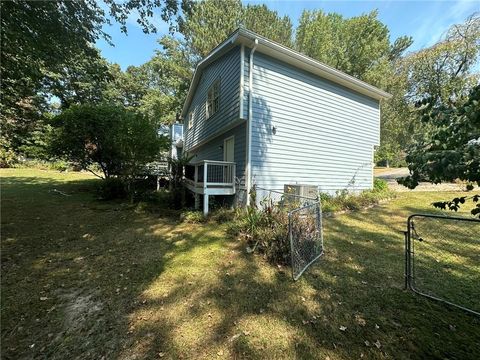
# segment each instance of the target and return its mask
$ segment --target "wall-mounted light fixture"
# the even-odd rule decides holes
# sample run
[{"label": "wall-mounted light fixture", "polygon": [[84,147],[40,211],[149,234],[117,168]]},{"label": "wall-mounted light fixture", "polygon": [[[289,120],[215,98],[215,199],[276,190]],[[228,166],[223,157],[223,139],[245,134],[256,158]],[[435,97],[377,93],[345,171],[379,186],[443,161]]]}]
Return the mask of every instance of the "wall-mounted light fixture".
[{"label": "wall-mounted light fixture", "polygon": [[272,131],[273,135],[275,135],[277,131],[277,128],[274,126],[272,126]]},{"label": "wall-mounted light fixture", "polygon": [[223,150],[223,148],[224,150],[223,145],[221,145],[217,148],[220,150]]}]

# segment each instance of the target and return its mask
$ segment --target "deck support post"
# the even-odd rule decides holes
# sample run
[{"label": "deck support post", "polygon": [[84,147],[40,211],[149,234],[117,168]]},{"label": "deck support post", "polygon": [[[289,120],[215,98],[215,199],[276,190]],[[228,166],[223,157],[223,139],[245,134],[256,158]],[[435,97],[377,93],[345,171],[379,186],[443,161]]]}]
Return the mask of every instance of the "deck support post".
[{"label": "deck support post", "polygon": [[209,200],[209,196],[208,193],[205,193],[204,195],[203,212],[203,213],[205,216],[208,215]]},{"label": "deck support post", "polygon": [[194,196],[194,206],[195,210],[198,210],[200,206],[200,195],[197,193],[195,193]]},{"label": "deck support post", "polygon": [[208,163],[206,162],[204,162],[204,169],[203,184],[204,196],[203,211],[204,215],[207,215],[208,213],[208,205],[209,199],[207,183],[208,183]]}]

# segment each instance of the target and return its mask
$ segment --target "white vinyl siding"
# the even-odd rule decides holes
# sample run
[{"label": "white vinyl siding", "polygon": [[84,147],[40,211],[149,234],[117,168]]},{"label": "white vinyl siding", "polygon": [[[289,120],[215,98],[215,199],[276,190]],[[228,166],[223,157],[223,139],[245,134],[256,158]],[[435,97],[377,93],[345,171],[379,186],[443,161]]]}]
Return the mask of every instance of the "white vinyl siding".
[{"label": "white vinyl siding", "polygon": [[315,185],[322,191],[332,193],[338,190],[347,189],[357,191],[371,188],[373,179],[373,146],[379,144],[379,121],[380,117],[379,102],[360,94],[259,53],[254,54],[252,144],[252,181],[259,187],[282,190],[284,185],[291,183]]}]

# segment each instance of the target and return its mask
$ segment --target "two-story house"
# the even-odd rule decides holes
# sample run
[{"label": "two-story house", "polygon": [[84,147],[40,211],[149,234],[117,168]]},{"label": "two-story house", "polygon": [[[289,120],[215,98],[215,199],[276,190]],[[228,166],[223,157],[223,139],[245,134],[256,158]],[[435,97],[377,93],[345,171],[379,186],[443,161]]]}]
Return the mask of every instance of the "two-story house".
[{"label": "two-story house", "polygon": [[197,65],[183,109],[184,131],[183,151],[191,156],[193,167],[187,172],[188,186],[196,195],[198,201],[203,194],[204,212],[208,212],[208,195],[243,195],[244,202],[250,201],[247,195],[254,184],[260,189],[283,190],[285,184],[303,184],[314,185],[322,192],[333,192],[347,188],[357,191],[372,188],[374,146],[379,145],[380,129],[380,100],[391,97],[388,93],[248,30],[241,28],[233,33]]}]

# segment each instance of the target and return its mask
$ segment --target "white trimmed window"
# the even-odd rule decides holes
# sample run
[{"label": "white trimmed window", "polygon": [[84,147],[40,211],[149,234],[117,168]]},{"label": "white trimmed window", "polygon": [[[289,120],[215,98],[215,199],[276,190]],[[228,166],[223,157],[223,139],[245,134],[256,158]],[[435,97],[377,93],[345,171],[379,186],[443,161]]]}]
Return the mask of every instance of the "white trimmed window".
[{"label": "white trimmed window", "polygon": [[207,100],[206,105],[206,117],[207,119],[218,111],[219,107],[219,102],[220,84],[220,80],[216,80],[210,87],[208,90]]},{"label": "white trimmed window", "polygon": [[188,129],[191,129],[193,126],[193,112],[190,112],[188,116]]}]

